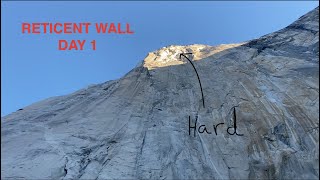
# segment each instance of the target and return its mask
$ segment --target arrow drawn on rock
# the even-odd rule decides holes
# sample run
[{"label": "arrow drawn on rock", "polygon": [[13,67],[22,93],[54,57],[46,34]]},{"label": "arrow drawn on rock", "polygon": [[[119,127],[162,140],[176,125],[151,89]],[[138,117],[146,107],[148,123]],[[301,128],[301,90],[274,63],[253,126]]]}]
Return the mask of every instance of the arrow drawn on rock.
[{"label": "arrow drawn on rock", "polygon": [[189,55],[193,53],[181,53],[179,56],[179,57],[182,61],[182,57],[181,59],[182,56],[188,60],[191,64],[193,68],[194,69],[198,79],[200,87],[202,98],[203,109],[204,107],[205,109],[205,103],[202,87],[201,82],[197,71],[193,63],[192,62],[186,55]]}]

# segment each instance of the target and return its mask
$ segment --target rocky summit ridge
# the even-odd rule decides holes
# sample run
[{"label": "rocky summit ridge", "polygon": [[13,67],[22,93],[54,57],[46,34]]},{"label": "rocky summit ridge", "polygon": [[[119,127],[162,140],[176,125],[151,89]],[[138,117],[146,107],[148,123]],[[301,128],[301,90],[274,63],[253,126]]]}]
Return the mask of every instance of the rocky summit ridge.
[{"label": "rocky summit ridge", "polygon": [[[315,8],[284,29],[244,43],[212,47],[204,45],[171,46],[149,53],[143,62],[119,79],[88,87],[68,95],[50,98],[31,105],[2,118],[1,123],[1,179],[181,179],[319,179],[319,8]],[[193,52],[192,60],[201,80],[205,104],[203,108],[201,94],[197,77],[189,62],[179,59],[180,52]]]},{"label": "rocky summit ridge", "polygon": [[198,44],[189,45],[185,46],[173,45],[165,47],[162,48],[153,52],[149,53],[142,63],[144,68],[145,67],[150,70],[156,68],[164,67],[173,65],[177,65],[186,63],[186,61],[185,61],[179,57],[181,53],[192,53],[192,60],[198,60],[206,58],[214,54],[230,48],[236,47],[242,45],[243,43],[239,44],[224,44],[217,46],[213,46]]}]

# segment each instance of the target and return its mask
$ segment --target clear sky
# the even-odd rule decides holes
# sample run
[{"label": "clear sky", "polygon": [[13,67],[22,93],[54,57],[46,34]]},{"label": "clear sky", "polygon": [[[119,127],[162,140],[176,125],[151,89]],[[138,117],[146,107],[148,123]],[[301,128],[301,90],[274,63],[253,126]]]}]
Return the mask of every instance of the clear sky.
[{"label": "clear sky", "polygon": [[[200,44],[214,45],[243,42],[283,28],[307,12],[318,6],[318,1],[299,2],[218,2],[89,2],[1,2],[1,117],[33,103],[53,96],[64,95],[93,84],[101,83],[110,80],[119,78],[133,68],[150,52],[169,45],[177,45]],[[61,35],[29,35],[21,33],[21,22],[107,22],[130,23],[132,30],[136,33],[132,35],[124,35],[96,34],[93,30],[89,34]],[[88,41],[96,39],[96,52],[88,49],[82,51],[58,51],[58,39],[84,39]]]}]

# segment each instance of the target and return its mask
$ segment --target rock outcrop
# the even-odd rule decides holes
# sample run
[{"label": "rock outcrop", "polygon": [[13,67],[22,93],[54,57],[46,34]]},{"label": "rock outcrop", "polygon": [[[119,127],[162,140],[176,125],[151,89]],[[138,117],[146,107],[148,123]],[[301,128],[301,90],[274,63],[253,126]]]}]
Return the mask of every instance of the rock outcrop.
[{"label": "rock outcrop", "polygon": [[[144,61],[120,79],[89,87],[69,95],[51,98],[31,105],[1,119],[1,179],[31,179],[177,179],[319,179],[319,16],[319,8],[316,8],[286,28],[245,43],[213,47],[204,45],[178,46],[165,47],[148,55]],[[194,53],[187,56],[193,61],[202,83],[205,107],[202,106],[202,99],[197,77],[190,63],[184,59],[179,59],[179,53]],[[237,134],[233,134],[235,121]],[[197,129],[192,128],[196,123]]]}]

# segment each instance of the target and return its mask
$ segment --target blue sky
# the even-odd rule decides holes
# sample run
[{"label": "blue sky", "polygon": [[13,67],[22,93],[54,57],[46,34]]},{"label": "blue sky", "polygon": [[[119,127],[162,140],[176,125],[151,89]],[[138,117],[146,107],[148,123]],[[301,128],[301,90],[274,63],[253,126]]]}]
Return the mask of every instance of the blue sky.
[{"label": "blue sky", "polygon": [[[1,117],[33,103],[49,97],[67,94],[90,85],[104,82],[110,80],[119,78],[130,70],[147,55],[147,53],[168,45],[206,44],[211,45],[234,43],[246,41],[283,28],[307,12],[318,6],[318,1],[298,2],[276,2],[272,1],[266,2],[159,2],[58,2],[5,2],[1,1]],[[136,33],[132,35],[123,35],[97,34],[91,30],[89,34],[59,35],[29,35],[21,33],[21,26],[22,22],[109,22],[130,23],[132,30]],[[59,39],[76,39],[96,40],[97,51],[87,49],[83,51],[61,51],[57,49]]]}]

